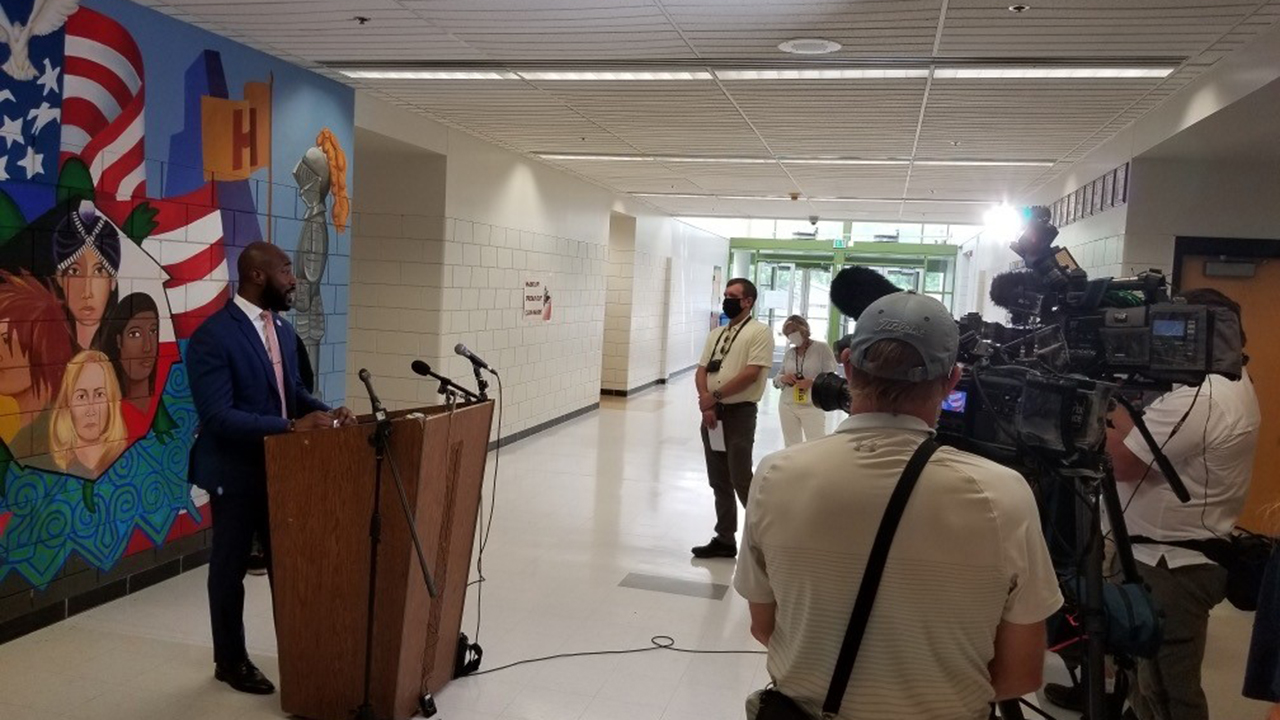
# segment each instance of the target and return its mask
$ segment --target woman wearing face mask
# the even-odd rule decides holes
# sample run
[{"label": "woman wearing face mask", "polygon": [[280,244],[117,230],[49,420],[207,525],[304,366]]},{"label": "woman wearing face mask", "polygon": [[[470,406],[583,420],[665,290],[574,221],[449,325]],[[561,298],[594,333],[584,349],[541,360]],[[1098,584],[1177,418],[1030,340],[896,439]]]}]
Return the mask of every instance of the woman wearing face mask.
[{"label": "woman wearing face mask", "polygon": [[774,385],[782,390],[779,411],[785,446],[816,439],[825,436],[826,413],[813,404],[811,393],[814,378],[822,373],[835,372],[837,365],[833,352],[826,343],[811,340],[808,322],[802,317],[794,314],[785,321],[783,331],[790,345],[785,354],[780,373],[774,378]]}]

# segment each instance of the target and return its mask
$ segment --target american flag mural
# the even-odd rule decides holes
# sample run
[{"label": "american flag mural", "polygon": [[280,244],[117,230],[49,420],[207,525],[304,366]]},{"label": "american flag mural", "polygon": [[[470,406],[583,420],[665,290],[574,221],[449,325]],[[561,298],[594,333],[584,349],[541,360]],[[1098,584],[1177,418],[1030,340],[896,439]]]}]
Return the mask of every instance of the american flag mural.
[{"label": "american flag mural", "polygon": [[146,196],[144,129],[145,88],[142,56],[134,39],[124,27],[107,16],[86,8],[82,8],[69,18],[66,25],[65,74],[62,114],[63,125],[61,160],[77,156],[88,166],[99,191],[121,199]]}]

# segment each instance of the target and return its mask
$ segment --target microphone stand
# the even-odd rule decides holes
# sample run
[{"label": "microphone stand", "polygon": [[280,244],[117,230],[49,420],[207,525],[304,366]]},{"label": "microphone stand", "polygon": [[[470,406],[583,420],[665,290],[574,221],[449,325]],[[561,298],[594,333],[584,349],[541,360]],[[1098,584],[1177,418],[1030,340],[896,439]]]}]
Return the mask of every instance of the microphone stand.
[{"label": "microphone stand", "polygon": [[487,392],[489,385],[487,381],[483,377],[480,365],[474,362],[471,362],[473,373],[476,381],[479,395],[479,400],[483,401],[488,399]]},{"label": "microphone stand", "polygon": [[[382,520],[380,510],[383,465],[385,460],[390,468],[429,595],[434,600],[439,594],[428,567],[400,473],[394,459],[387,455],[392,428],[392,422],[380,406],[375,408],[376,425],[369,441],[375,452],[375,469],[373,506],[370,521],[370,551],[365,648],[365,662],[363,684],[363,699],[355,714],[356,720],[379,720],[372,706],[371,693],[375,612],[378,570],[378,551],[381,539]],[[424,717],[431,717],[436,711],[434,700],[427,691],[419,699],[419,705]]]}]

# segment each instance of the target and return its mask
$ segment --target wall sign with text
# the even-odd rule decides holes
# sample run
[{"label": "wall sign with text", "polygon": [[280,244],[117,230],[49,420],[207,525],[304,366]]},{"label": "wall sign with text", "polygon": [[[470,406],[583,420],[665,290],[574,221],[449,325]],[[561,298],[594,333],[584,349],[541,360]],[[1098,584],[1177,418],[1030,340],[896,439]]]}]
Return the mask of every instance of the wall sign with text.
[{"label": "wall sign with text", "polygon": [[552,297],[544,279],[525,278],[522,288],[522,321],[529,324],[536,324],[550,322],[552,317]]}]

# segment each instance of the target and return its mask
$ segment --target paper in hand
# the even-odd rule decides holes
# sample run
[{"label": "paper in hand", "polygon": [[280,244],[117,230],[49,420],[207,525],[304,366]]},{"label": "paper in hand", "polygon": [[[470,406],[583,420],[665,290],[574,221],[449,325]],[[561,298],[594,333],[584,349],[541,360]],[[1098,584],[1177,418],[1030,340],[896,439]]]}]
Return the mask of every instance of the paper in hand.
[{"label": "paper in hand", "polygon": [[718,421],[714,429],[708,429],[708,436],[710,449],[715,452],[726,452],[727,449],[724,432],[724,425],[723,421]]}]

